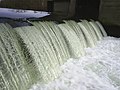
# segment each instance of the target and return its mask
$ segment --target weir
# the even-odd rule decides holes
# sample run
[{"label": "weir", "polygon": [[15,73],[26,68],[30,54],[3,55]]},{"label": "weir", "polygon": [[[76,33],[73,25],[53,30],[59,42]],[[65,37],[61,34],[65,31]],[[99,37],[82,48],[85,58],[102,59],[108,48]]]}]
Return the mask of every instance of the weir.
[{"label": "weir", "polygon": [[93,21],[93,20],[89,21],[85,20],[80,20],[80,22],[76,22],[72,20],[67,20],[69,21],[63,20],[64,23],[58,24],[56,22],[52,21],[46,21],[40,22],[42,21],[29,22],[34,26],[26,26],[14,28],[7,24],[0,24],[0,90],[25,90],[29,89],[31,85],[37,83],[35,82],[47,83],[59,77],[61,73],[60,66],[64,64],[69,58],[79,58],[85,55],[85,51],[84,49],[88,47],[94,47],[98,41],[107,36],[107,35],[104,29],[101,24],[97,21]]}]

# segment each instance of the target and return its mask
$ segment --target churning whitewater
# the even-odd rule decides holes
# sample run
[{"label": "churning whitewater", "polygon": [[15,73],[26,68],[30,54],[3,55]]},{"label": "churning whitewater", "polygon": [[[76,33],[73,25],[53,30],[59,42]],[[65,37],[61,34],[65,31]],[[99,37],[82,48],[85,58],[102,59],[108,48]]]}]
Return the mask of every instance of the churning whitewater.
[{"label": "churning whitewater", "polygon": [[[71,20],[67,21],[65,20],[61,23],[50,21],[39,21],[29,22],[31,26],[13,27],[8,24],[4,23],[0,23],[0,90],[29,90],[31,87],[31,90],[45,90],[116,90],[120,89],[120,68],[119,60],[120,50],[120,40],[115,38],[107,37],[107,34],[102,26],[100,22],[91,20],[89,21],[85,20],[81,20],[78,22]],[[38,85],[32,86],[37,83]]]},{"label": "churning whitewater", "polygon": [[31,89],[29,90],[120,90],[120,38],[109,37],[105,37],[104,39],[98,42],[97,43],[96,47],[92,48],[87,48],[85,49],[86,53],[86,56],[82,57],[78,60],[79,59],[69,59],[65,64],[61,66],[62,73],[60,77],[57,79],[47,84],[42,84],[38,82],[37,84],[33,85]]}]

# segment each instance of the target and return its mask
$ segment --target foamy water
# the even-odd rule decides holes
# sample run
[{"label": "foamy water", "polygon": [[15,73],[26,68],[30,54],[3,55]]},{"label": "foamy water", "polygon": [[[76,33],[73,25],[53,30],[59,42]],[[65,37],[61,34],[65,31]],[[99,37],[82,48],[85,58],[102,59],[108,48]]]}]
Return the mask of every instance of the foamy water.
[{"label": "foamy water", "polygon": [[[44,88],[53,90],[57,89],[58,90],[63,89],[61,90],[76,89],[82,89],[93,88],[98,89],[104,88],[105,89],[112,84],[113,84],[115,85],[109,89],[114,88],[114,86],[118,86],[119,86],[118,75],[110,74],[114,72],[118,74],[118,69],[117,71],[116,67],[110,73],[106,70],[109,70],[109,63],[111,64],[111,62],[107,61],[105,62],[97,60],[97,61],[91,59],[90,57],[93,57],[100,53],[93,53],[93,56],[92,55],[92,51],[93,51],[95,51],[88,48],[85,52],[85,48],[90,47],[95,47],[98,41],[102,40],[103,38],[107,36],[107,34],[101,24],[97,21],[93,21],[81,20],[80,22],[76,22],[72,20],[67,20],[69,21],[64,20],[65,23],[58,24],[52,21],[48,22],[49,21],[43,21],[29,22],[34,25],[33,26],[29,26],[19,27],[13,28],[8,24],[1,23],[0,26],[0,59],[1,64],[0,71],[0,90],[27,90],[34,84],[38,82],[42,83],[40,88],[44,90]],[[87,52],[88,59],[79,60],[78,58],[80,58],[86,55]],[[102,70],[106,72],[108,73],[104,75],[100,75]],[[105,80],[106,80],[105,86],[102,82]],[[96,88],[95,88],[94,84],[96,84],[97,82],[97,84]],[[47,82],[47,85],[42,84]],[[104,78],[105,75],[110,75],[105,77],[105,79]],[[115,63],[115,67],[118,64],[116,63]],[[111,81],[107,78],[109,78],[110,76]],[[75,59],[69,59],[71,58],[77,58]],[[104,66],[104,62],[107,66]],[[116,81],[114,83],[112,81]],[[111,82],[110,84],[109,86],[109,82]],[[66,61],[69,60],[69,62]],[[102,80],[100,79],[103,78]],[[57,79],[59,80],[54,80]]]},{"label": "foamy water", "polygon": [[32,86],[30,90],[120,90],[120,39],[118,38],[111,37],[107,37],[100,41],[98,42],[96,46],[97,47],[91,48],[86,48],[86,56],[82,57],[79,59],[72,59],[68,60],[65,64],[61,66],[62,73],[60,77],[57,79],[53,81],[48,83],[49,84],[42,84],[38,82],[38,83]]}]

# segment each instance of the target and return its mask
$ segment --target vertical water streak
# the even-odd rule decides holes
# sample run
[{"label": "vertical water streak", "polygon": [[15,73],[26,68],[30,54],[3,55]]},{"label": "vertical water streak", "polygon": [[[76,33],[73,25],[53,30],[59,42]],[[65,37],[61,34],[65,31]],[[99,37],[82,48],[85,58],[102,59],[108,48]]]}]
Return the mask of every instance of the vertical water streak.
[{"label": "vertical water streak", "polygon": [[62,56],[61,57],[62,53],[59,45],[59,43],[52,29],[48,23],[46,22],[39,22],[44,28],[46,30],[47,34],[48,37],[49,35],[49,39],[52,46],[55,52],[57,59],[55,60],[59,60],[58,61],[61,66],[64,62]]},{"label": "vertical water streak", "polygon": [[98,40],[98,38],[94,29],[89,23],[87,20],[81,20],[82,22],[83,24],[84,22],[84,26],[85,24],[87,29],[91,34],[92,38],[94,42],[95,45]]},{"label": "vertical water streak", "polygon": [[102,40],[103,36],[100,29],[93,20],[89,22],[96,32],[97,36],[98,36],[99,40]]},{"label": "vertical water streak", "polygon": [[60,63],[57,56],[55,46],[54,48],[53,43],[49,34],[48,35],[49,30],[48,32],[47,27],[45,27],[44,23],[40,22],[35,22],[33,23],[35,26],[39,31],[42,35],[42,36],[45,40],[42,41],[48,44],[44,44],[48,46],[49,47],[45,47],[48,48],[50,52],[48,53],[51,53],[52,57],[53,56],[51,60],[53,59],[54,60],[54,64],[56,64],[58,66]]},{"label": "vertical water streak", "polygon": [[81,44],[77,35],[76,34],[68,25],[64,24],[60,24],[58,25],[61,30],[66,38],[67,41],[69,46],[70,51],[69,52],[71,53],[71,57],[78,58],[76,57],[81,57],[82,56],[82,52],[83,48],[80,46]]},{"label": "vertical water streak", "polygon": [[[78,24],[74,21],[70,20],[71,21],[65,21],[65,22],[69,27],[70,25],[71,30],[73,30],[76,34],[78,37],[81,44],[80,43],[81,48],[84,48],[82,49],[86,48],[87,47],[87,43],[84,35],[81,29]],[[82,51],[83,56],[85,53],[83,49]]]},{"label": "vertical water streak", "polygon": [[[59,49],[61,56],[62,61],[63,59],[63,63],[62,63],[63,65],[65,61],[66,63],[66,60],[70,58],[69,51],[67,46],[67,42],[66,44],[64,37],[60,31],[60,30],[57,25],[58,24],[56,24],[53,22],[46,22],[44,23],[48,24],[52,31],[54,35],[53,34],[53,39],[54,37],[57,44],[58,47],[59,45]],[[56,48],[57,48],[57,47],[56,46]]]},{"label": "vertical water streak", "polygon": [[[1,70],[0,68],[1,75],[3,79],[5,84],[6,84],[8,85],[4,86],[1,87],[5,87],[11,90],[13,89],[14,90],[20,90],[22,86],[23,90],[27,87],[28,87],[29,78],[29,74],[27,73],[24,64],[25,66],[24,59],[24,58],[21,53],[20,48],[18,45],[18,42],[14,34],[11,29],[12,29],[9,25],[5,24],[7,25],[3,24],[0,24],[0,49],[1,53],[0,51],[1,62],[2,66],[1,64]],[[0,83],[4,83],[2,82],[0,82]]]},{"label": "vertical water streak", "polygon": [[92,38],[90,31],[88,31],[85,25],[81,22],[79,22],[78,25],[79,25],[81,29],[84,34],[87,41],[87,46],[90,47],[94,47],[95,45],[93,40],[93,36]]},{"label": "vertical water streak", "polygon": [[105,30],[99,21],[96,21],[96,23],[100,29],[104,37],[108,36],[107,35],[107,32],[106,34]]}]

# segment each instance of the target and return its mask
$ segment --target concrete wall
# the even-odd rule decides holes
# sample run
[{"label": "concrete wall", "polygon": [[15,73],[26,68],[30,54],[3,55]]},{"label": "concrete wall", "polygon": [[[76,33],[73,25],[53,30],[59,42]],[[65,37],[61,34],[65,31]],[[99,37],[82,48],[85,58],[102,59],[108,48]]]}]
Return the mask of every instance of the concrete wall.
[{"label": "concrete wall", "polygon": [[101,0],[100,8],[99,17],[100,20],[106,23],[116,24],[120,25],[120,0]]},{"label": "concrete wall", "polygon": [[0,7],[2,7],[6,8],[4,7],[9,8],[22,9],[27,9],[40,10],[47,10],[47,0],[2,0],[0,3]]},{"label": "concrete wall", "polygon": [[55,14],[67,17],[69,18],[74,16],[75,14],[75,10],[76,0],[60,0],[62,1],[58,0],[55,0],[54,5],[54,10],[53,10]]},{"label": "concrete wall", "polygon": [[69,10],[69,2],[54,2],[54,13],[58,14],[59,15],[67,15]]}]

